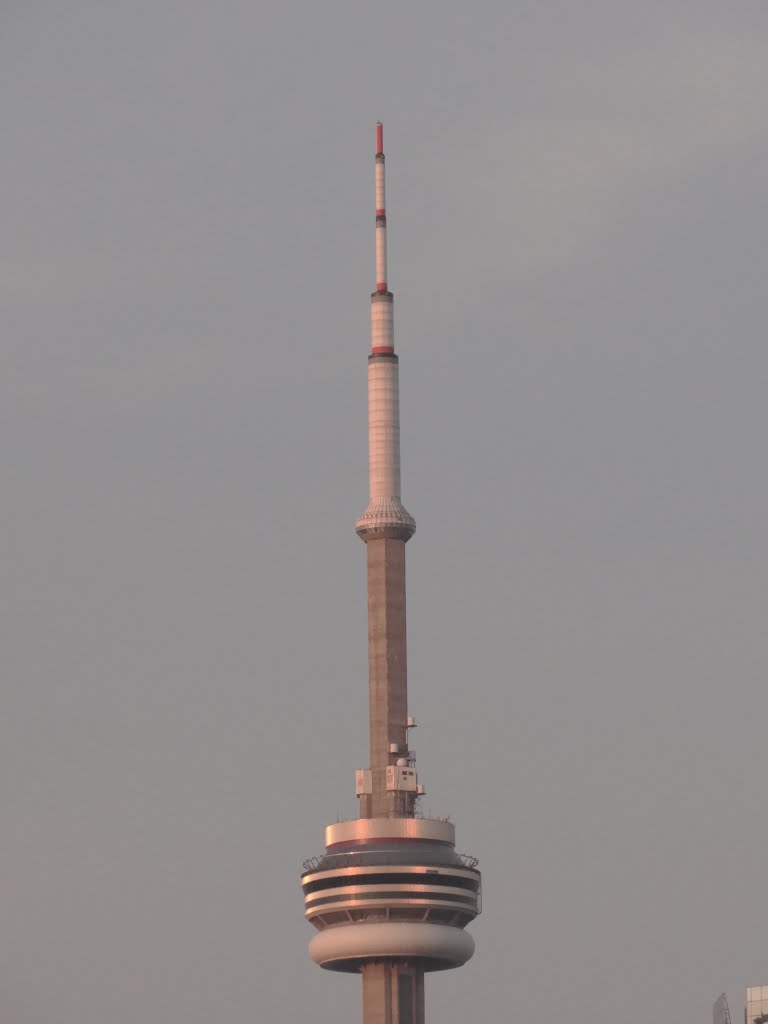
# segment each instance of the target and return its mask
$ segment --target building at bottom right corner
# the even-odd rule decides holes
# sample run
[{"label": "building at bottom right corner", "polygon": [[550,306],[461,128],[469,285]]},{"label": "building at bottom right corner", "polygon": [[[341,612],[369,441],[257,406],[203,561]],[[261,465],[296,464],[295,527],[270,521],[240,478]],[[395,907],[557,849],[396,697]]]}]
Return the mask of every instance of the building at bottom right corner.
[{"label": "building at bottom right corner", "polygon": [[768,1024],[768,985],[754,986],[746,988],[745,1013],[745,1024]]}]

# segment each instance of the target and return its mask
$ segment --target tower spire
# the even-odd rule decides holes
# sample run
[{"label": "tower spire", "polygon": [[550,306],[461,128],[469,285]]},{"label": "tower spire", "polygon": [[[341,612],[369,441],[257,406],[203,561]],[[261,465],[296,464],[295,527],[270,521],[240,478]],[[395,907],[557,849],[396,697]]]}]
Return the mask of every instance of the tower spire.
[{"label": "tower spire", "polygon": [[370,491],[369,505],[356,523],[357,534],[366,542],[374,535],[387,535],[407,540],[414,534],[416,523],[401,502],[399,395],[399,370],[394,345],[394,297],[387,284],[387,233],[385,186],[385,159],[383,149],[383,125],[379,121],[376,127],[375,181],[375,229],[376,289],[371,296],[371,351],[368,368],[369,479]]},{"label": "tower spire", "polygon": [[376,211],[376,292],[381,293],[388,293],[387,281],[386,212],[385,183],[385,158],[383,150],[383,123],[377,122],[377,148],[375,156],[375,189]]}]

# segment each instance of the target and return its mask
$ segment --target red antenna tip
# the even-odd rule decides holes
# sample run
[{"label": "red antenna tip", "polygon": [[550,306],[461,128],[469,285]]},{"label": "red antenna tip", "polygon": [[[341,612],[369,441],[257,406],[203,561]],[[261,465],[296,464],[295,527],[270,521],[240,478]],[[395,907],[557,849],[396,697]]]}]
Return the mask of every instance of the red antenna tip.
[{"label": "red antenna tip", "polygon": [[377,155],[379,154],[383,154],[383,126],[382,122],[377,122],[376,129],[377,150],[376,151]]}]

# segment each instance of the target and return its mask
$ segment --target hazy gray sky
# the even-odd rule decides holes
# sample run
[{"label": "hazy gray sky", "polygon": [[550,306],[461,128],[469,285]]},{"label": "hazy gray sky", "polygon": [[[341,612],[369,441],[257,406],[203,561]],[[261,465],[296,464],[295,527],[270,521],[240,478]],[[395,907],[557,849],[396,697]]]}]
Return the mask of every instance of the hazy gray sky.
[{"label": "hazy gray sky", "polygon": [[712,1000],[725,988],[737,1019],[745,984],[766,983],[768,541],[766,296],[768,8],[764,0],[326,3],[6,1],[0,7],[0,204],[2,599],[0,610],[0,1014],[3,1024],[333,1024],[360,1019],[360,982],[319,971],[309,960],[298,881],[302,858],[321,852],[324,824],[356,813],[353,770],[367,763],[364,551],[352,528],[366,501],[366,361],[373,258],[373,123],[385,121],[392,284],[402,373],[404,497],[420,528],[408,548],[411,705],[427,810],[456,820],[460,849],[480,857],[486,892],[471,965],[428,980],[428,1019],[446,1024],[564,1018],[575,1024],[708,1024]]}]

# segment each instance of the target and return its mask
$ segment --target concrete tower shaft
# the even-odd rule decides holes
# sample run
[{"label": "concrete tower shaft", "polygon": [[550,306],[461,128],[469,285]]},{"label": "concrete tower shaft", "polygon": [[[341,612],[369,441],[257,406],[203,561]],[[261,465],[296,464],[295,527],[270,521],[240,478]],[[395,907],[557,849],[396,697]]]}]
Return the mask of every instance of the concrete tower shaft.
[{"label": "concrete tower shaft", "polygon": [[360,817],[409,816],[415,813],[416,791],[415,767],[408,767],[406,633],[405,574],[405,543],[415,532],[415,522],[401,503],[399,384],[399,364],[394,349],[393,296],[387,285],[386,242],[385,163],[383,148],[383,126],[378,123],[375,162],[375,222],[376,290],[371,297],[371,351],[368,361],[369,504],[355,528],[367,546],[368,632],[370,720],[370,768],[360,795]]},{"label": "concrete tower shaft", "polygon": [[362,975],[364,1024],[424,1024],[424,973],[460,967],[473,955],[474,941],[464,929],[480,912],[481,881],[476,860],[456,853],[454,827],[450,822],[417,816],[417,802],[424,789],[418,784],[414,754],[408,739],[415,722],[407,713],[405,544],[415,531],[415,522],[401,501],[398,357],[394,351],[393,296],[388,287],[383,129],[378,123],[375,163],[376,224],[375,229],[376,288],[371,297],[371,350],[368,360],[369,505],[356,523],[357,533],[366,544],[368,617],[370,766],[356,772],[356,792],[360,800],[359,818],[326,827],[324,855],[305,861],[302,877],[306,919],[318,930],[310,944],[310,956],[325,969]]},{"label": "concrete tower shaft", "polygon": [[[417,791],[415,767],[408,743],[405,567],[405,541],[397,538],[372,536],[367,541],[369,699],[370,771],[370,791],[360,793],[360,816],[364,818],[389,817],[409,817],[414,814]],[[411,771],[412,775],[404,776],[402,771]],[[407,782],[408,789],[398,787]]]}]

